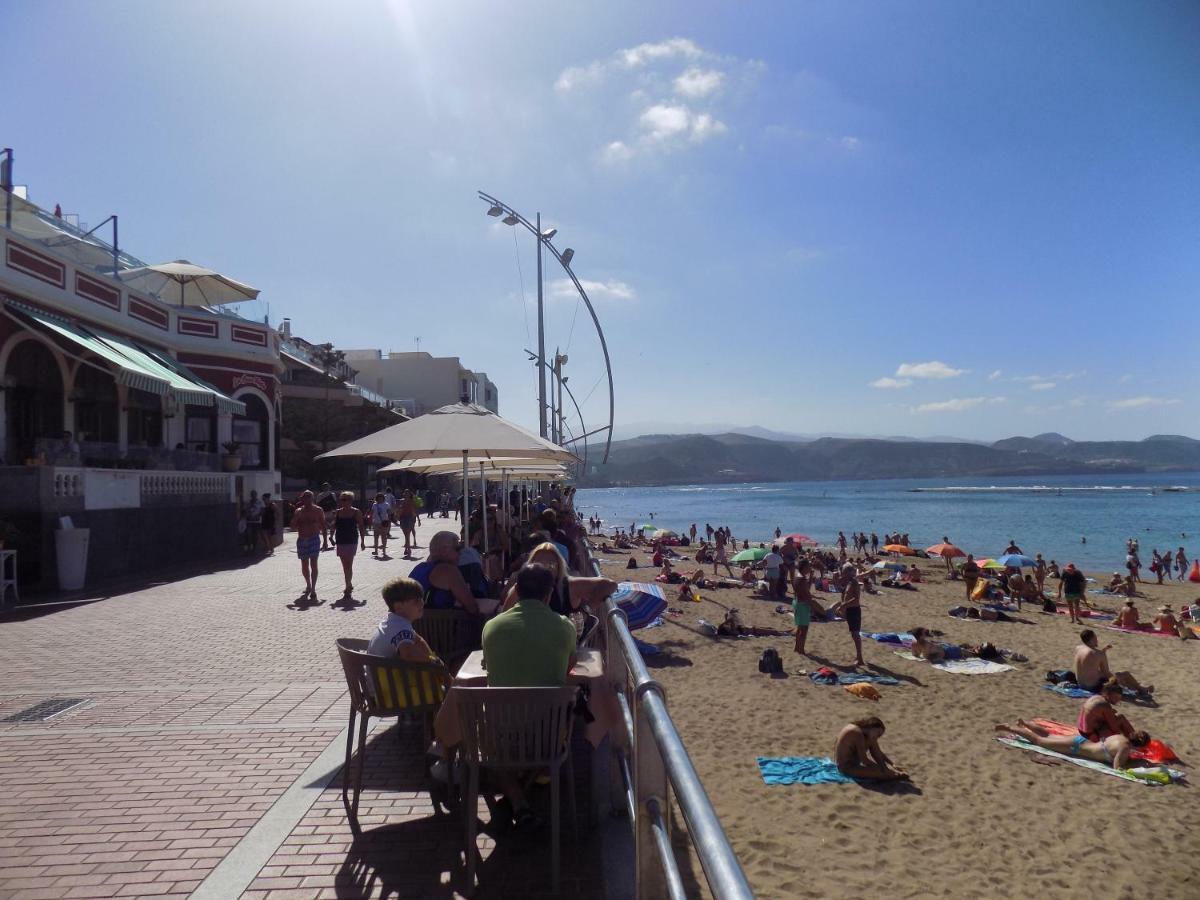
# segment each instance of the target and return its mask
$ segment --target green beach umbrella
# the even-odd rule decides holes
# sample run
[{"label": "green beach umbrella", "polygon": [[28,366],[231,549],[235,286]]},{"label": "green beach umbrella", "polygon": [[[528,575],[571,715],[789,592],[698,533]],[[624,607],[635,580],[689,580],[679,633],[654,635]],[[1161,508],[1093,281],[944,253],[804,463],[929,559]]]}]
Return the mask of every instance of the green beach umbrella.
[{"label": "green beach umbrella", "polygon": [[760,561],[770,552],[764,548],[752,548],[750,549],[741,551],[731,558],[731,562],[737,563],[748,562],[755,562]]}]

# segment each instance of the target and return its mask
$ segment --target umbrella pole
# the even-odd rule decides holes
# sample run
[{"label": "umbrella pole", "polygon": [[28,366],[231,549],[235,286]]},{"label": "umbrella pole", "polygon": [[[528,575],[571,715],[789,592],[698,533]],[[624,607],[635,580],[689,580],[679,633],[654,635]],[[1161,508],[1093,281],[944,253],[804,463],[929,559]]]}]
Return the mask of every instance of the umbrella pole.
[{"label": "umbrella pole", "polygon": [[480,462],[480,469],[481,501],[481,515],[483,534],[483,552],[486,562],[486,558],[489,549],[488,544],[487,512],[488,511],[487,502],[486,484],[484,472],[484,463]]},{"label": "umbrella pole", "polygon": [[[510,506],[508,490],[508,474],[507,470],[502,470],[502,501],[504,513],[504,526],[509,532],[510,539],[511,541],[510,512]],[[498,539],[503,555],[504,546],[504,542]],[[508,560],[506,557],[502,556],[503,563],[507,568]]]},{"label": "umbrella pole", "polygon": [[462,525],[464,546],[469,545],[469,484],[468,461],[468,453],[464,450],[462,453],[463,475],[462,479],[463,489],[463,507],[462,514],[463,518]]}]

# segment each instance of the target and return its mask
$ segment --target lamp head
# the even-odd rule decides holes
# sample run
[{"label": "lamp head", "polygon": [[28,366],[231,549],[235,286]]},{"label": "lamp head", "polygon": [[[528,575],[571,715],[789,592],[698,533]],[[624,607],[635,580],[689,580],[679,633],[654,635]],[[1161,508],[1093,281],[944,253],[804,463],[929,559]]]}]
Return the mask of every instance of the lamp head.
[{"label": "lamp head", "polygon": [[515,214],[509,214],[502,220],[504,224],[511,226],[517,224],[519,220]]},{"label": "lamp head", "polygon": [[554,238],[557,233],[557,228],[551,228],[545,229],[542,233],[542,237],[546,240],[550,240]]},{"label": "lamp head", "polygon": [[564,265],[569,265],[573,257],[575,251],[571,248],[566,248],[561,254],[561,260]]},{"label": "lamp head", "polygon": [[498,217],[503,213],[503,209],[498,205],[493,205],[488,209],[487,214],[492,217]]}]

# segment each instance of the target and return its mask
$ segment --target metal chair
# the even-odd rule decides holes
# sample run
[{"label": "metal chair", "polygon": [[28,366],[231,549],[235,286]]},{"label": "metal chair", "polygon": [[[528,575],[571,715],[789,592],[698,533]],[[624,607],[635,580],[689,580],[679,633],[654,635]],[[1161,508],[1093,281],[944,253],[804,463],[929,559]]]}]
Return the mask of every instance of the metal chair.
[{"label": "metal chair", "polygon": [[[420,720],[424,729],[424,746],[428,746],[431,721],[441,706],[451,683],[447,669],[439,662],[415,663],[392,657],[375,656],[366,652],[368,641],[360,639],[341,638],[336,641],[351,700],[342,785],[343,802],[354,834],[361,834],[357,814],[365,764],[365,747],[368,722],[371,717]],[[358,763],[352,798],[350,794],[350,772],[353,755],[356,716],[360,716],[358,734]]]},{"label": "metal chair", "polygon": [[413,623],[414,630],[423,637],[430,647],[446,664],[452,671],[456,671],[468,655],[481,647],[481,628],[477,618],[462,610],[452,609],[447,610],[426,608],[420,618]]},{"label": "metal chair", "polygon": [[573,833],[577,834],[577,823],[574,773],[570,752],[577,687],[529,688],[482,688],[455,688],[455,697],[462,735],[461,751],[469,773],[464,805],[466,820],[467,884],[474,886],[478,854],[476,845],[477,811],[480,768],[503,769],[515,771],[549,769],[551,794],[552,878],[554,892],[558,893],[560,877],[560,782],[564,767],[568,786],[568,801]]},{"label": "metal chair", "polygon": [[586,617],[583,627],[577,641],[577,646],[582,648],[599,649],[601,644],[602,636],[599,629],[600,621],[598,617],[589,613]]}]

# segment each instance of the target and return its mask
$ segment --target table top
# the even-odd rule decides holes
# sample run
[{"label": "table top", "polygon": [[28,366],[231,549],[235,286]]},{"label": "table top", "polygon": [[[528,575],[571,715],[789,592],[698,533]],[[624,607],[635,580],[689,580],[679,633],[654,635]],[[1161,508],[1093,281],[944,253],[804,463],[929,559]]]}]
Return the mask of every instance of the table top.
[{"label": "table top", "polygon": [[[598,650],[590,648],[579,648],[577,652],[577,663],[568,675],[568,682],[577,683],[603,677],[603,654]],[[462,686],[486,686],[487,676],[482,650],[475,650],[466,658],[454,679],[454,684]]]}]

